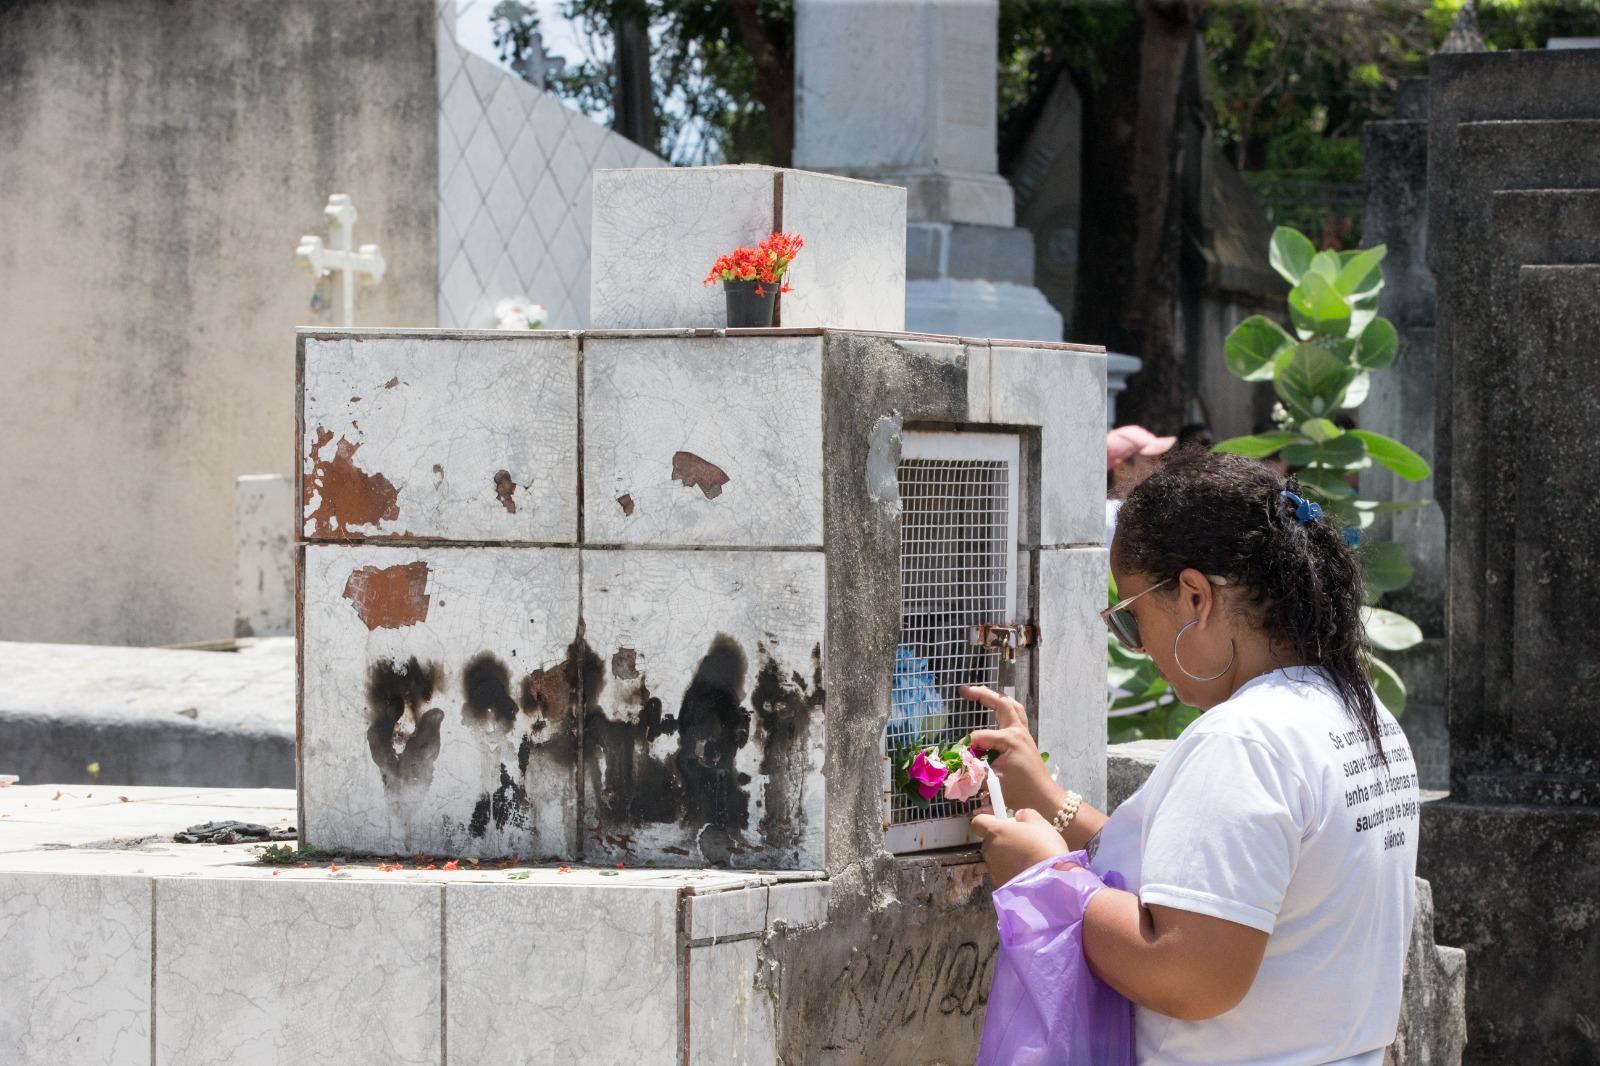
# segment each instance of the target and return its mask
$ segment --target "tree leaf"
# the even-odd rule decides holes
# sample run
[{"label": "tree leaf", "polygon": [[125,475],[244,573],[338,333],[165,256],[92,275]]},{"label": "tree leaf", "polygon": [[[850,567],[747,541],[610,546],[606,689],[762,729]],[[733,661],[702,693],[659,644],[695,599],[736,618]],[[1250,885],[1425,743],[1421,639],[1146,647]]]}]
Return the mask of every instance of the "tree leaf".
[{"label": "tree leaf", "polygon": [[1375,656],[1369,654],[1366,658],[1372,683],[1378,698],[1393,716],[1398,717],[1403,714],[1406,704],[1406,688],[1402,679],[1387,663]]},{"label": "tree leaf", "polygon": [[1294,326],[1303,333],[1341,338],[1347,334],[1351,319],[1351,308],[1326,277],[1314,272],[1308,272],[1288,295],[1288,305]]},{"label": "tree leaf", "polygon": [[1290,357],[1280,363],[1273,382],[1275,391],[1302,419],[1321,417],[1331,413],[1339,407],[1345,390],[1358,372],[1317,344],[1301,343],[1294,348]]},{"label": "tree leaf", "polygon": [[1346,390],[1342,404],[1344,408],[1351,409],[1359,407],[1368,396],[1370,388],[1370,374],[1363,371],[1357,373]]},{"label": "tree leaf", "polygon": [[1224,354],[1226,364],[1235,375],[1246,381],[1269,380],[1272,376],[1274,358],[1284,346],[1294,344],[1294,339],[1276,323],[1262,315],[1253,315],[1243,321],[1231,331],[1225,341]]},{"label": "tree leaf", "polygon": [[1350,499],[1354,494],[1354,490],[1345,479],[1341,472],[1313,467],[1297,470],[1297,476],[1302,486],[1330,501],[1341,501]]},{"label": "tree leaf", "polygon": [[1333,250],[1324,250],[1316,253],[1313,258],[1309,268],[1308,273],[1319,275],[1332,284],[1338,276],[1341,268],[1341,261],[1339,253]]},{"label": "tree leaf", "polygon": [[1380,593],[1396,591],[1409,585],[1415,572],[1401,545],[1393,542],[1381,542],[1364,546],[1359,553],[1363,565],[1365,580],[1369,590]]},{"label": "tree leaf", "polygon": [[1287,445],[1304,439],[1298,434],[1285,431],[1271,431],[1263,434],[1243,436],[1228,439],[1216,444],[1212,450],[1219,452],[1243,455],[1249,458],[1261,459],[1271,456]]},{"label": "tree leaf", "polygon": [[1380,265],[1386,254],[1386,246],[1380,245],[1373,248],[1358,251],[1355,255],[1344,258],[1334,282],[1334,286],[1342,296],[1365,298],[1377,292],[1383,283]]},{"label": "tree leaf", "polygon": [[1355,351],[1355,359],[1358,365],[1368,370],[1380,369],[1389,366],[1395,359],[1398,349],[1398,337],[1396,329],[1390,321],[1380,316],[1372,320],[1360,334]]},{"label": "tree leaf", "polygon": [[1300,430],[1314,442],[1319,443],[1337,438],[1343,435],[1344,430],[1326,418],[1315,418],[1300,425]]},{"label": "tree leaf", "polygon": [[1270,244],[1269,259],[1272,266],[1290,285],[1297,285],[1309,267],[1317,251],[1308,238],[1293,228],[1281,226],[1275,229]]},{"label": "tree leaf", "polygon": [[1350,434],[1359,438],[1364,442],[1368,453],[1372,459],[1408,481],[1419,481],[1431,475],[1431,467],[1419,454],[1399,442],[1375,432],[1364,430],[1351,430]]},{"label": "tree leaf", "polygon": [[1323,442],[1317,446],[1317,455],[1313,461],[1329,467],[1347,468],[1365,459],[1365,446],[1360,439],[1350,434],[1344,434],[1337,438]]},{"label": "tree leaf", "polygon": [[1387,651],[1402,651],[1422,643],[1423,635],[1419,627],[1412,620],[1395,612],[1376,607],[1363,609],[1363,618],[1368,641],[1374,646]]}]

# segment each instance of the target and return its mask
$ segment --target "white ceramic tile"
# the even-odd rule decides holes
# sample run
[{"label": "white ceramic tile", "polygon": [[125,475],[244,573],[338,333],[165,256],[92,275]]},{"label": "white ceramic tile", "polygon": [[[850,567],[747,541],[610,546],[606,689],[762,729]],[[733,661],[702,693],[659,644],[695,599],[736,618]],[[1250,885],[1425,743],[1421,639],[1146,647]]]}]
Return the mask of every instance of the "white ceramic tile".
[{"label": "white ceramic tile", "polygon": [[755,986],[760,964],[758,941],[747,940],[690,949],[689,956],[689,1066],[723,1066],[732,1062],[745,1066],[768,1066],[776,1062],[774,1007],[770,991]]},{"label": "white ceramic tile", "polygon": [[438,278],[441,284],[449,267],[460,250],[461,238],[460,233],[442,201],[438,213]]},{"label": "white ceramic tile", "polygon": [[486,204],[481,207],[466,225],[462,235],[463,249],[471,263],[475,273],[479,279],[486,279],[495,263],[504,252],[504,240]]},{"label": "white ceramic tile", "polygon": [[399,535],[465,540],[569,542],[576,536],[577,340],[551,336],[507,336],[490,338],[411,337],[306,341],[304,380],[304,535],[315,539]]},{"label": "white ceramic tile", "polygon": [[460,72],[462,64],[460,47],[456,43],[452,34],[441,21],[435,28],[437,62],[436,63],[437,83],[442,97],[445,91]]},{"label": "white ceramic tile", "polygon": [[721,939],[763,932],[767,923],[768,889],[764,886],[691,895],[686,899],[688,936],[694,940],[713,938]]},{"label": "white ceramic tile", "polygon": [[564,136],[568,123],[576,117],[553,96],[545,92],[534,104],[529,113],[530,122],[546,160],[551,159],[556,148]]},{"label": "white ceramic tile", "polygon": [[450,312],[448,317],[441,315],[440,327],[464,327],[468,311],[481,291],[481,287],[464,251],[458,251],[443,274],[440,291],[441,302]]},{"label": "white ceramic tile", "polygon": [[770,891],[766,924],[771,927],[781,923],[791,927],[819,925],[826,920],[832,887],[830,882],[820,880],[773,885]]},{"label": "white ceramic tile", "polygon": [[1104,542],[1104,511],[1105,355],[1065,350],[996,346],[990,348],[990,415],[993,423],[1041,427],[1041,543],[1047,545],[1090,545]]},{"label": "white ceramic tile", "polygon": [[531,198],[539,178],[546,168],[547,163],[532,127],[526,123],[507,157],[509,169],[526,199]]},{"label": "white ceramic tile", "polygon": [[0,876],[0,1014],[0,1059],[14,1066],[56,1066],[69,1063],[93,1063],[97,1066],[147,1066],[150,1060],[151,881],[144,877],[2,872]]},{"label": "white ceramic tile", "polygon": [[528,207],[529,212],[547,242],[555,235],[568,214],[568,206],[561,194],[552,171],[547,167],[538,176]]},{"label": "white ceramic tile", "polygon": [[587,262],[588,250],[570,211],[563,219],[548,245],[548,253],[565,286],[569,289],[583,266]]},{"label": "white ceramic tile", "polygon": [[824,557],[815,552],[584,550],[583,576],[584,629],[603,688],[591,695],[585,730],[585,857],[594,861],[655,861],[663,865],[817,869],[824,865],[824,712],[820,687],[824,592]]},{"label": "white ceramic tile", "polygon": [[572,127],[588,120],[575,116],[550,158],[550,166],[564,200],[570,205],[575,203],[579,188],[589,175],[590,165],[585,159]]},{"label": "white ceramic tile", "polygon": [[510,76],[501,78],[485,109],[487,118],[499,141],[503,153],[508,155],[525,126],[526,115],[515,86],[520,79]]},{"label": "white ceramic tile", "polygon": [[[719,287],[701,284],[717,257],[740,245],[753,245],[772,230],[774,170],[752,167],[597,171],[594,178],[593,201],[591,321],[594,328],[721,327],[725,324],[725,302]],[[652,270],[640,273],[636,263],[652,263]]]},{"label": "white ceramic tile", "polygon": [[533,301],[543,303],[533,292],[532,282],[539,264],[548,255],[545,244],[531,215],[524,212],[512,234],[507,250],[523,284],[523,290]]},{"label": "white ceramic tile", "polygon": [[477,1066],[482,1063],[627,1063],[642,1066],[678,1066],[681,1042],[680,974],[677,951],[677,892],[670,888],[591,888],[523,885],[452,885],[446,889],[449,1066]]},{"label": "white ceramic tile", "polygon": [[783,172],[782,230],[802,234],[806,244],[792,266],[791,289],[781,300],[783,326],[818,326],[894,331],[905,329],[905,192],[903,188],[799,171]]},{"label": "white ceramic tile", "polygon": [[[303,685],[300,788],[304,809],[302,838],[317,847],[380,855],[571,857],[576,855],[577,723],[566,671],[569,646],[578,630],[577,555],[571,548],[414,549],[370,546],[311,545],[305,551]],[[400,589],[382,599],[363,594],[381,582]]]},{"label": "white ceramic tile", "polygon": [[479,189],[487,192],[504,162],[504,154],[489,123],[481,123],[470,138],[463,143],[464,158]]},{"label": "white ceramic tile", "polygon": [[500,234],[503,242],[509,239],[524,211],[525,198],[514,177],[509,166],[501,169],[485,196],[485,202]]},{"label": "white ceramic tile", "polygon": [[568,125],[569,139],[578,149],[585,164],[591,167],[600,153],[601,147],[610,132],[604,126],[578,115]]},{"label": "white ceramic tile", "polygon": [[1092,805],[1103,806],[1105,799],[1106,747],[1106,634],[1097,614],[1105,598],[1107,557],[1103,548],[1045,549],[1039,552],[1039,624],[1042,637],[1038,650],[1038,686],[1039,748],[1051,754],[1050,766],[1062,784],[1081,793]]},{"label": "white ceramic tile", "polygon": [[480,56],[464,50],[462,56],[464,69],[478,98],[486,107],[503,81],[511,76],[508,72]]},{"label": "white ceramic tile", "polygon": [[821,337],[593,338],[585,344],[585,528],[588,541],[667,545],[820,546],[822,533]]},{"label": "white ceramic tile", "polygon": [[482,107],[473,91],[469,78],[463,75],[454,78],[446,88],[441,105],[443,111],[451,127],[458,145],[464,146],[484,120]]},{"label": "white ceramic tile", "polygon": [[396,1066],[433,1066],[441,1060],[441,886],[346,881],[248,880],[166,878],[156,885],[156,1066],[292,1066],[309,1062],[347,1063],[382,1062]]},{"label": "white ceramic tile", "polygon": [[441,191],[443,205],[449,212],[458,234],[464,233],[466,227],[478,213],[483,198],[464,160],[458,159],[445,178]]}]

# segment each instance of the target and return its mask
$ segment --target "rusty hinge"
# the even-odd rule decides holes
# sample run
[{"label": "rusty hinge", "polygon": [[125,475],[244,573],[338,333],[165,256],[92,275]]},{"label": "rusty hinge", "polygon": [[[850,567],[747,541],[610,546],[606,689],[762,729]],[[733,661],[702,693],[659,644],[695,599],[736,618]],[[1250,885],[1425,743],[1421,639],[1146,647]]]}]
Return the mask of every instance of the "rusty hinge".
[{"label": "rusty hinge", "polygon": [[1008,624],[988,623],[969,626],[969,640],[972,645],[989,649],[1001,650],[1004,660],[1009,663],[1015,662],[1017,648],[1037,646],[1039,637],[1038,627],[1034,624],[1017,622]]}]

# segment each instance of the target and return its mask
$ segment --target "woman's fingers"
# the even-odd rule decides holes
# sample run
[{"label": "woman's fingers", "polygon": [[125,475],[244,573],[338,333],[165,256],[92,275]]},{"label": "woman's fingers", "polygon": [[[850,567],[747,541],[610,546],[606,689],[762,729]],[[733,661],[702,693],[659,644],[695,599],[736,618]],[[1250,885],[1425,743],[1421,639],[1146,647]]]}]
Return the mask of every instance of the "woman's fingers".
[{"label": "woman's fingers", "polygon": [[1027,717],[1025,709],[1019,702],[983,686],[970,686],[959,689],[963,698],[969,699],[993,710],[996,716],[996,720],[998,728],[1019,727],[1027,732]]},{"label": "woman's fingers", "polygon": [[994,751],[1003,753],[1011,749],[1013,745],[1010,735],[998,729],[975,730],[971,735],[971,745],[985,752]]},{"label": "woman's fingers", "polygon": [[978,833],[986,842],[1003,822],[992,814],[977,814],[972,817],[971,824],[973,831]]}]

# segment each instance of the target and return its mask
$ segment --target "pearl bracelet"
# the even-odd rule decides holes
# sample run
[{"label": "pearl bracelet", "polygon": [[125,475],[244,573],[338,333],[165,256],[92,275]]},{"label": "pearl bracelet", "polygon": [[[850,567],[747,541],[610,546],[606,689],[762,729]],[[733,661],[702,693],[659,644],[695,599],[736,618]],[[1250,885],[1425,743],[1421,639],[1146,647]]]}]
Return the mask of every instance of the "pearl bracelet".
[{"label": "pearl bracelet", "polygon": [[1082,796],[1074,791],[1068,789],[1065,801],[1053,819],[1051,824],[1057,832],[1064,833],[1068,825],[1074,820],[1082,802]]}]

